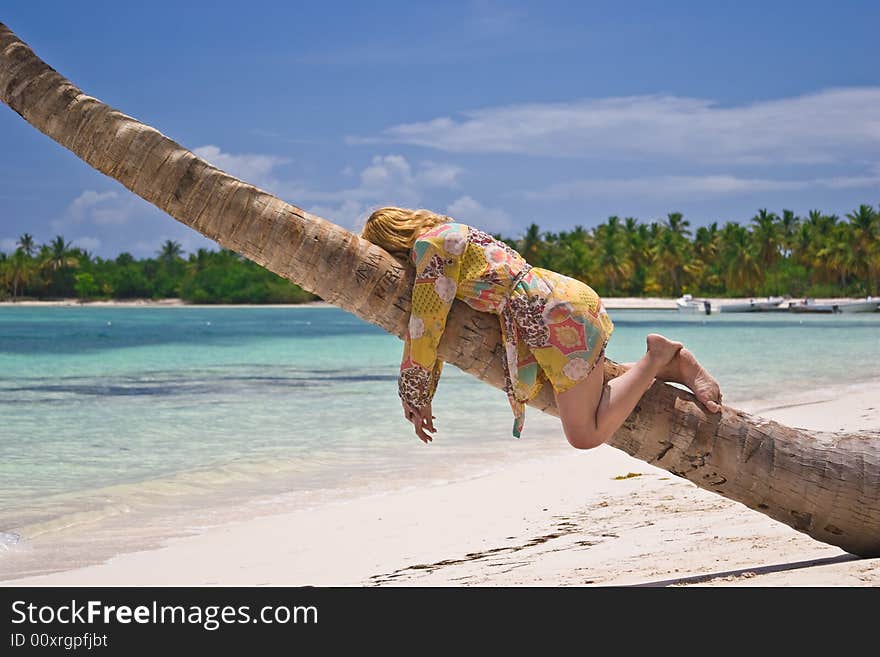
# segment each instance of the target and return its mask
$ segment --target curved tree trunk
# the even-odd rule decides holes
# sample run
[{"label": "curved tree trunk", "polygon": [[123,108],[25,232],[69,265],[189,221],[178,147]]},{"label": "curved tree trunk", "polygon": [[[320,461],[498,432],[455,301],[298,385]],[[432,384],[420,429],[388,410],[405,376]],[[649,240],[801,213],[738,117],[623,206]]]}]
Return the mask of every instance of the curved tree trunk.
[{"label": "curved tree trunk", "polygon": [[[216,168],[161,133],[88,96],[38,58],[16,35],[0,22],[0,99],[37,129],[179,221],[330,302],[402,338],[409,318],[413,268],[349,231],[287,203]],[[875,434],[819,434],[793,429],[726,407],[720,415],[707,414],[688,392],[657,382],[609,443],[636,457],[761,512],[815,538],[863,556],[880,555],[880,441]],[[499,389],[503,384],[499,323],[494,316],[475,311],[457,300],[453,306],[439,350],[440,357]],[[530,406],[557,416],[552,392],[547,385]],[[608,362],[605,377],[616,376],[618,365]]]}]

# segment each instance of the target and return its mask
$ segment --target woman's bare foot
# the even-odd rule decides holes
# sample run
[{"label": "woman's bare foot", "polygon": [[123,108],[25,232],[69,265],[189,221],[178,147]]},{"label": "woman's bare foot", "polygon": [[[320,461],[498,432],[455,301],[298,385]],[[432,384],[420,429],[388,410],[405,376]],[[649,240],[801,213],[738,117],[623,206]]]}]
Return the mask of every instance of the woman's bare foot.
[{"label": "woman's bare foot", "polygon": [[676,356],[683,348],[683,343],[672,341],[659,334],[649,334],[646,339],[647,345],[647,355],[655,362],[658,373],[666,369]]},{"label": "woman's bare foot", "polygon": [[712,413],[717,413],[721,411],[721,403],[722,396],[718,382],[699,362],[691,351],[686,348],[682,348],[667,369],[677,369],[677,375],[669,379],[681,383],[691,389],[699,401]]},{"label": "woman's bare foot", "polygon": [[[654,357],[655,362],[659,364],[655,377],[663,381],[680,383],[691,389],[698,400],[712,413],[717,413],[721,411],[722,394],[717,380],[708,373],[698,361],[692,352],[677,342],[673,342],[658,334],[652,334],[647,337],[648,345],[648,355]],[[630,369],[635,363],[623,363],[623,371]]]}]

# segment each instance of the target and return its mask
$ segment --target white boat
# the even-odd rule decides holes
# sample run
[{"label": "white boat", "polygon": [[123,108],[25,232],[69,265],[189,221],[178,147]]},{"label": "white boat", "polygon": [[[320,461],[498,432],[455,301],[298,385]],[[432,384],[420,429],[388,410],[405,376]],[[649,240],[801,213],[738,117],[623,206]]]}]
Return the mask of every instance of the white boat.
[{"label": "white boat", "polygon": [[875,312],[880,310],[880,299],[876,298],[868,297],[864,300],[836,304],[838,312],[845,313],[852,313]]},{"label": "white boat", "polygon": [[704,314],[708,315],[711,314],[711,303],[705,299],[695,299],[689,294],[684,294],[683,296],[676,300],[677,311],[684,313]]},{"label": "white boat", "polygon": [[724,313],[737,312],[755,312],[773,310],[780,306],[784,299],[783,297],[776,298],[772,298],[762,301],[753,298],[744,303],[721,304],[720,308],[720,312]]},{"label": "white boat", "polygon": [[801,313],[833,313],[840,312],[839,308],[837,304],[816,304],[814,300],[810,299],[805,299],[801,302],[790,302],[788,309],[790,312]]}]

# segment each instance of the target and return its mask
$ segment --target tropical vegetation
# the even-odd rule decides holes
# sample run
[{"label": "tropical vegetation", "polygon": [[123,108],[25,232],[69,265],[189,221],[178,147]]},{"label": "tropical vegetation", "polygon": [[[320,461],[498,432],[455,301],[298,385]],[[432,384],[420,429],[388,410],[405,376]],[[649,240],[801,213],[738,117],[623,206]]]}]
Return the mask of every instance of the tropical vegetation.
[{"label": "tropical vegetation", "polygon": [[[532,265],[547,268],[586,281],[603,296],[678,296],[686,292],[699,296],[754,296],[783,295],[821,297],[880,295],[880,210],[864,204],[842,217],[813,210],[804,218],[786,209],[779,215],[762,208],[744,225],[736,222],[714,223],[694,229],[681,213],[669,213],[665,219],[647,222],[613,216],[591,229],[578,224],[568,231],[543,231],[533,222],[519,239],[494,235],[519,251]],[[319,298],[230,251],[201,249],[186,256],[178,242],[167,240],[152,258],[137,259],[125,252],[113,259],[99,258],[57,236],[46,244],[38,244],[31,234],[23,234],[11,254],[0,253],[0,298],[154,299],[179,298],[192,303],[299,303]]]},{"label": "tropical vegetation", "polygon": [[568,231],[542,232],[537,224],[530,224],[521,240],[504,240],[523,254],[530,263],[586,281],[604,296],[678,296],[686,292],[699,296],[734,297],[780,295],[818,297],[867,296],[880,294],[880,210],[864,204],[842,218],[813,209],[805,218],[783,209],[781,216],[762,208],[747,224],[714,222],[694,229],[681,213],[669,213],[665,219],[644,223],[632,218],[611,217],[591,230],[579,225]]},{"label": "tropical vegetation", "polygon": [[191,303],[299,303],[318,299],[315,295],[228,250],[216,251],[201,249],[185,258],[180,243],[167,240],[157,252],[155,257],[136,259],[129,253],[122,253],[114,259],[95,257],[87,251],[73,246],[60,235],[45,245],[37,245],[32,235],[24,234],[19,238],[16,250],[10,254],[0,254],[0,295],[12,300],[23,299],[77,298],[83,300],[112,299],[150,299],[179,298]]}]

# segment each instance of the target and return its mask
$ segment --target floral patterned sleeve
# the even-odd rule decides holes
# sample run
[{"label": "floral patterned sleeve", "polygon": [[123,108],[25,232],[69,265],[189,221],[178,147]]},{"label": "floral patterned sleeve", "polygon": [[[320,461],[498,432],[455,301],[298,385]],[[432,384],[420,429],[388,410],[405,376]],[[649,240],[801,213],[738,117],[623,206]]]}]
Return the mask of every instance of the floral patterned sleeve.
[{"label": "floral patterned sleeve", "polygon": [[419,409],[431,403],[442,371],[443,361],[437,357],[437,348],[445,328],[447,318],[456,294],[461,268],[461,256],[466,245],[467,225],[451,223],[440,225],[428,231],[416,240],[411,253],[417,269],[413,288],[411,314],[405,339],[399,378],[399,395],[402,400]]}]

